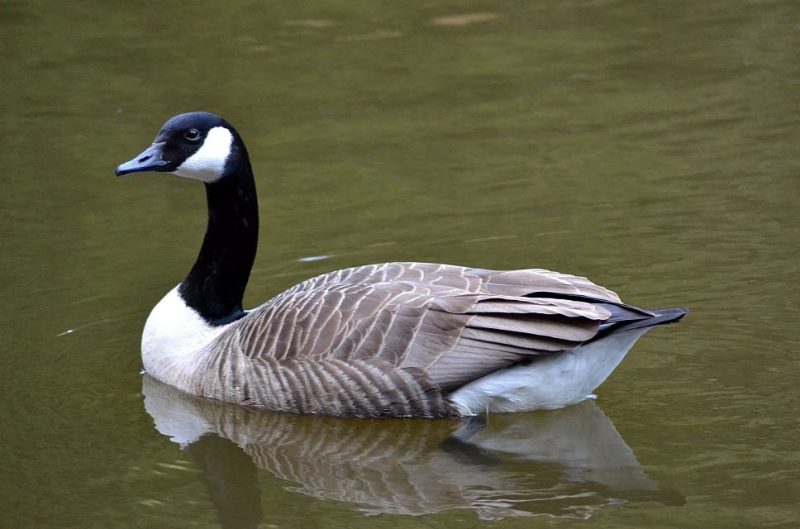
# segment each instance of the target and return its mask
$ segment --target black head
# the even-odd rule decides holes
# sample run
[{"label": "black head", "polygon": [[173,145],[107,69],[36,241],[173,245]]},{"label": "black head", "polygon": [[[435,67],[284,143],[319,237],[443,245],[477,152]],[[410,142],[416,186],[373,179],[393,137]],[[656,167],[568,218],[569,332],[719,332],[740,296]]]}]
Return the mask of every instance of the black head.
[{"label": "black head", "polygon": [[206,112],[191,112],[174,116],[164,124],[151,146],[131,160],[118,166],[115,172],[117,176],[146,171],[170,172],[182,177],[193,178],[208,183],[215,182],[225,175],[234,155],[243,154],[243,146],[237,133],[227,122],[217,115]]}]

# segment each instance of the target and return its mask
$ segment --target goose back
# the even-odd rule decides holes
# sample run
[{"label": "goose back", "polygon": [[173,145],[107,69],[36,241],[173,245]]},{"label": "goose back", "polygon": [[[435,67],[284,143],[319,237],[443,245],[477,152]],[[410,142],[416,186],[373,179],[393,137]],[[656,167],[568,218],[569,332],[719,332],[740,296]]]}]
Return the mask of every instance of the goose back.
[{"label": "goose back", "polygon": [[616,294],[581,277],[542,270],[495,271],[448,265],[417,263],[389,263],[347,269],[314,277],[278,295],[226,329],[206,348],[201,377],[195,377],[191,393],[273,410],[326,415],[443,417],[460,413],[447,398],[449,393],[476,379],[535,357],[565,352],[593,338],[611,314],[604,304],[620,303]]}]

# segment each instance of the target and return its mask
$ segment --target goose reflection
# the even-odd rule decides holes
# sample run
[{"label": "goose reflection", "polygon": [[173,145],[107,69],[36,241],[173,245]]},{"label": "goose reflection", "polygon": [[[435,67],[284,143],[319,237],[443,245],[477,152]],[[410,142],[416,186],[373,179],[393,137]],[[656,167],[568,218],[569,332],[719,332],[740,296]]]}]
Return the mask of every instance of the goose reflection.
[{"label": "goose reflection", "polygon": [[145,410],[153,417],[156,429],[181,447],[199,465],[223,527],[257,527],[262,516],[256,466],[285,481],[284,489],[321,500],[343,502],[370,514],[424,515],[451,509],[472,510],[481,520],[545,514],[562,517],[587,518],[600,506],[644,499],[673,504],[684,501],[677,493],[661,490],[658,484],[644,473],[635,456],[603,412],[591,401],[558,411],[510,415],[496,415],[464,421],[338,419],[269,413],[190,396],[144,375]]}]

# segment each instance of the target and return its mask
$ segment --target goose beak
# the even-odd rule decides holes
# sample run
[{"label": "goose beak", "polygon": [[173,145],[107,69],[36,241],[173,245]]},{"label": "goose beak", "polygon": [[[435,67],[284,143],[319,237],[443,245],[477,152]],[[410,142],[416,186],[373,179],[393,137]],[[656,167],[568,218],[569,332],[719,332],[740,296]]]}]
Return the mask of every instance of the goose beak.
[{"label": "goose beak", "polygon": [[129,161],[118,166],[115,171],[117,177],[137,172],[156,171],[162,171],[169,164],[162,159],[162,154],[163,142],[156,142],[151,145],[140,154]]}]

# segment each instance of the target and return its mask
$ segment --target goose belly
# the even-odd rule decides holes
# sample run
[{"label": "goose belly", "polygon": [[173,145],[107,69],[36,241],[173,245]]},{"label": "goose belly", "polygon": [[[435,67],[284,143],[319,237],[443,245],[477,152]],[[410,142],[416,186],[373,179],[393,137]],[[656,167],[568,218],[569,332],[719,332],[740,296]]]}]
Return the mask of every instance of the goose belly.
[{"label": "goose belly", "polygon": [[515,366],[501,370],[476,380],[460,388],[450,395],[450,400],[463,415],[474,415],[490,412],[514,412],[561,408],[594,397],[593,393],[620,363],[633,345],[648,329],[637,329],[615,334],[565,352],[539,358],[527,364]]}]

